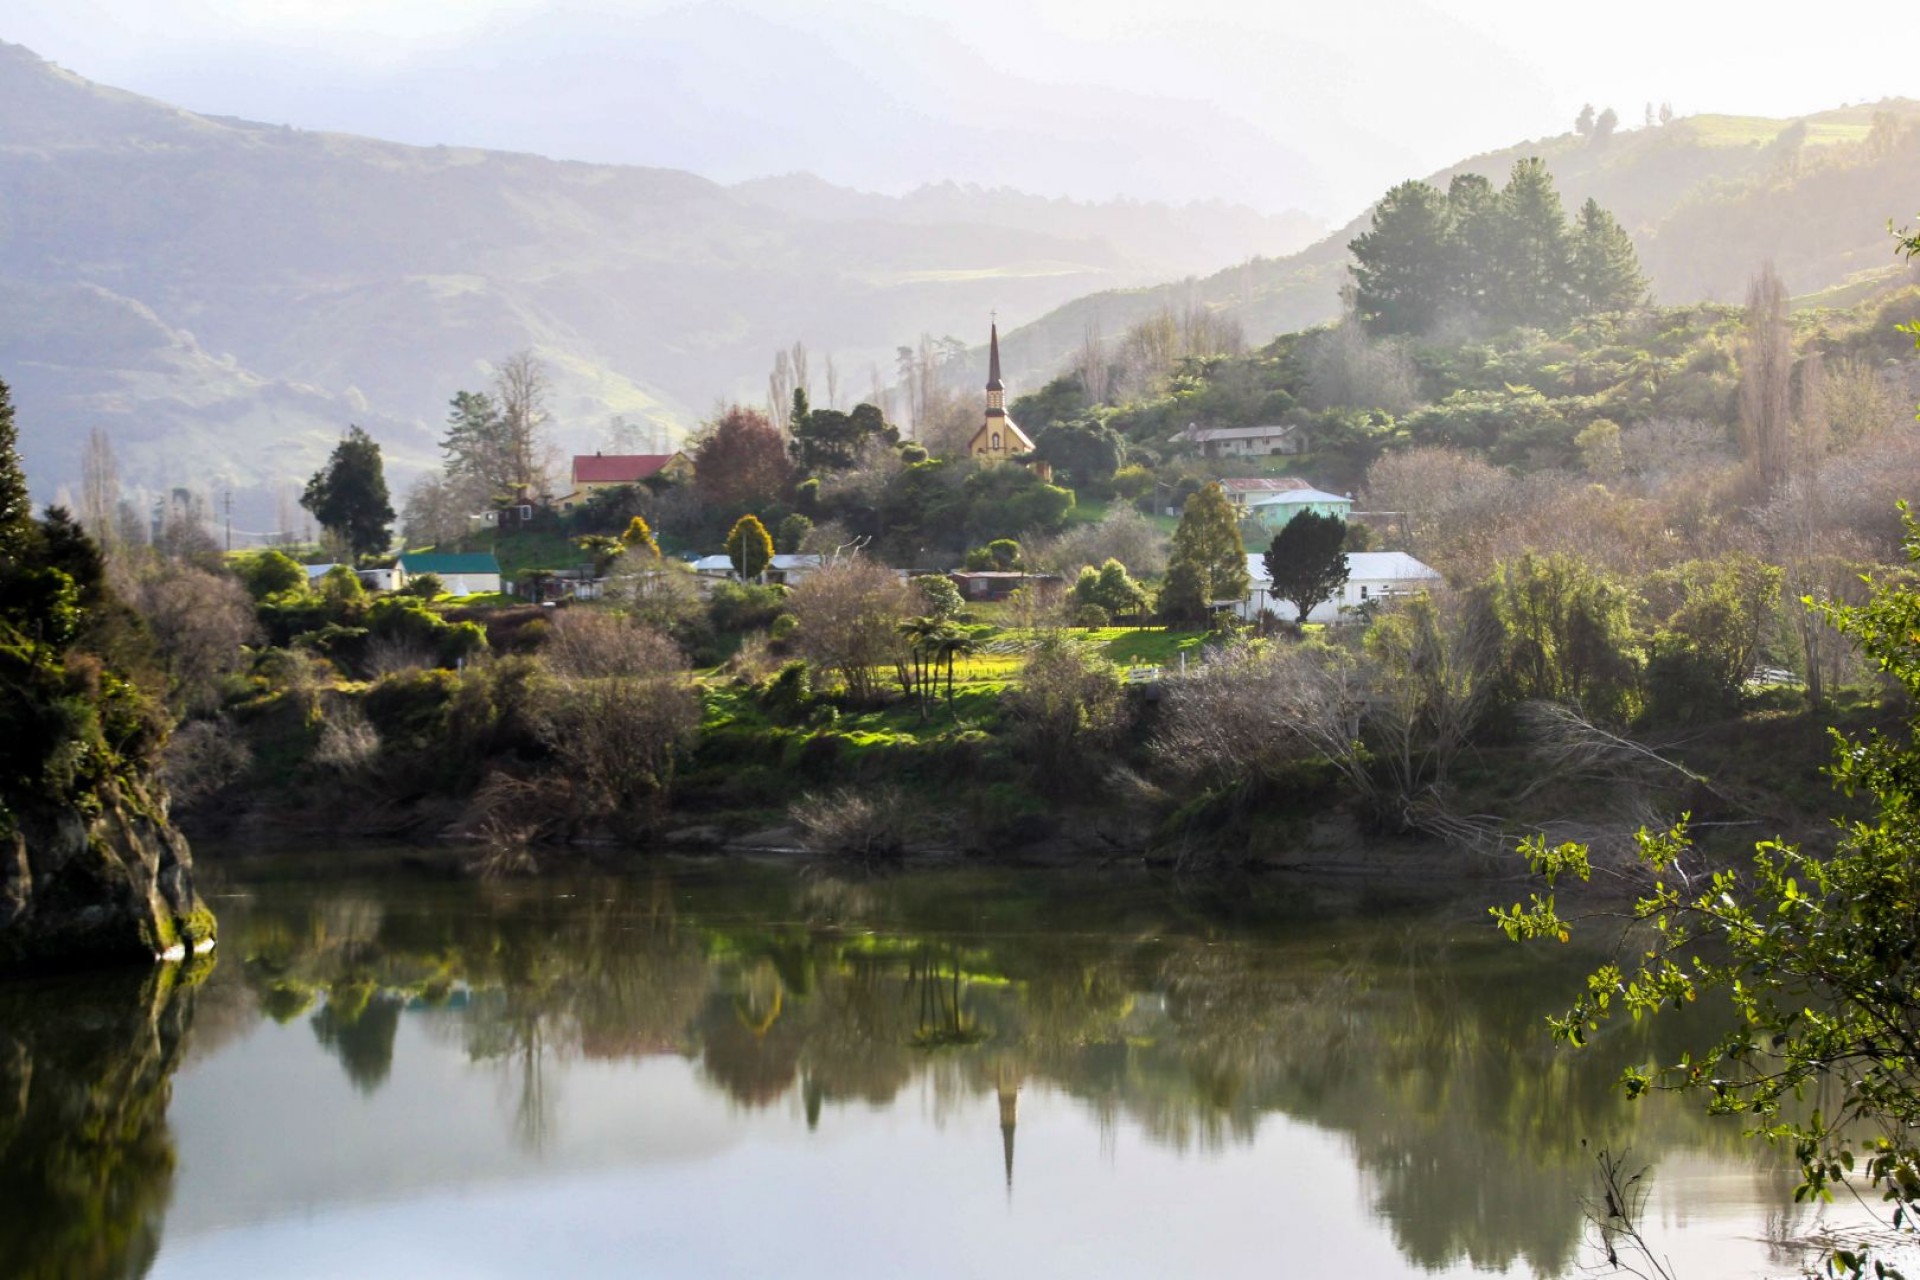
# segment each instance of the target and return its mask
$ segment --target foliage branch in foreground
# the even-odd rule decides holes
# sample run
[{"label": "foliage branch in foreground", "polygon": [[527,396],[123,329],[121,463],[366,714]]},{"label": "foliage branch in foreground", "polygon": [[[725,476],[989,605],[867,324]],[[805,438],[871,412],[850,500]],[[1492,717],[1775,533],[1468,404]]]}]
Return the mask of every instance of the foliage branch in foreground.
[{"label": "foliage branch in foreground", "polygon": [[[1638,834],[1638,856],[1656,879],[1631,916],[1651,931],[1648,947],[1635,961],[1598,967],[1568,1012],[1551,1020],[1556,1038],[1578,1047],[1622,1011],[1637,1020],[1715,993],[1730,1002],[1733,1026],[1703,1054],[1629,1069],[1622,1081],[1631,1097],[1659,1088],[1701,1095],[1712,1113],[1745,1116],[1752,1134],[1792,1148],[1802,1173],[1797,1199],[1831,1198],[1833,1188],[1860,1176],[1889,1205],[1892,1228],[1909,1236],[1920,1222],[1920,1015],[1920,735],[1912,723],[1903,735],[1840,736],[1830,775],[1843,793],[1873,797],[1876,815],[1846,827],[1836,851],[1825,859],[1778,841],[1758,844],[1749,868],[1716,870],[1701,881],[1684,819],[1667,832]],[[1811,604],[1913,699],[1920,699],[1920,597],[1909,580],[1880,579],[1864,605]],[[1550,892],[1493,913],[1510,938],[1569,938],[1571,929],[1550,891],[1560,876],[1590,877],[1589,850],[1574,842],[1551,848],[1538,836],[1521,847]],[[1837,1248],[1829,1270],[1855,1276],[1900,1274],[1862,1249]],[[1920,524],[1904,511],[1907,559],[1920,565]],[[1828,1110],[1805,1110],[1794,1103],[1815,1087],[1839,1102]]]}]

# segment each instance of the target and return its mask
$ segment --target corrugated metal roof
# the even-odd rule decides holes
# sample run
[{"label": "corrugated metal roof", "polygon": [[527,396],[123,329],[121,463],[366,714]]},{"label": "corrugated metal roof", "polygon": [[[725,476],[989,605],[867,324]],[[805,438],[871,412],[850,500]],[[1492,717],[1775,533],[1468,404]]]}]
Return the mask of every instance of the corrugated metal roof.
[{"label": "corrugated metal roof", "polygon": [[1306,503],[1337,503],[1350,505],[1352,500],[1345,496],[1309,488],[1301,488],[1270,495],[1264,495],[1256,499],[1250,498],[1247,505],[1252,507]]},{"label": "corrugated metal roof", "polygon": [[500,574],[500,567],[493,553],[411,553],[401,556],[397,563],[408,575],[431,573],[441,576],[451,575]]},{"label": "corrugated metal roof", "polygon": [[619,455],[574,455],[572,466],[573,482],[576,486],[586,484],[622,484],[635,483],[658,473],[674,458],[675,454]]},{"label": "corrugated metal roof", "polygon": [[1309,483],[1296,477],[1225,478],[1219,482],[1225,492],[1246,494],[1259,493],[1279,493],[1312,488]]},{"label": "corrugated metal roof", "polygon": [[[1396,551],[1383,552],[1358,552],[1346,553],[1349,580],[1356,582],[1391,582],[1440,581],[1439,573],[1407,553]],[[1249,573],[1256,583],[1268,581],[1263,553],[1248,553],[1247,560]]]}]

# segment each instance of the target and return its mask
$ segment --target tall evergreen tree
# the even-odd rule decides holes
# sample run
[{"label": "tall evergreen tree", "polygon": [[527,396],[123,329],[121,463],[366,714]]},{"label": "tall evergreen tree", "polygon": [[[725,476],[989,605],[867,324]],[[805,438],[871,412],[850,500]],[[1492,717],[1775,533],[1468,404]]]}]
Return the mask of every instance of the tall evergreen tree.
[{"label": "tall evergreen tree", "polygon": [[1467,313],[1487,315],[1492,301],[1502,290],[1501,236],[1502,228],[1499,193],[1484,175],[1469,173],[1454,176],[1447,191],[1450,232],[1450,291],[1457,304]]},{"label": "tall evergreen tree", "polygon": [[1351,241],[1356,309],[1368,330],[1376,334],[1425,332],[1439,317],[1450,293],[1448,256],[1449,212],[1445,196],[1425,182],[1410,181],[1390,189],[1374,209],[1371,229]]},{"label": "tall evergreen tree", "polygon": [[1349,572],[1345,550],[1346,522],[1337,516],[1304,511],[1294,516],[1274,537],[1262,559],[1270,580],[1272,597],[1293,603],[1298,621],[1305,622],[1314,608],[1337,595],[1347,584]]},{"label": "tall evergreen tree", "polygon": [[1570,240],[1563,204],[1545,163],[1537,157],[1517,161],[1501,197],[1503,288],[1494,310],[1496,319],[1513,324],[1549,325],[1565,318],[1570,304]]},{"label": "tall evergreen tree", "polygon": [[452,478],[473,480],[492,496],[509,492],[511,468],[507,460],[506,426],[499,408],[491,396],[483,392],[459,391],[451,399],[447,433],[440,443],[447,473]]},{"label": "tall evergreen tree", "polygon": [[0,380],[0,567],[23,552],[32,534],[31,500],[18,452],[17,430],[9,387]]},{"label": "tall evergreen tree", "polygon": [[1571,261],[1572,285],[1577,305],[1583,314],[1627,310],[1642,304],[1647,298],[1647,283],[1640,271],[1633,242],[1612,214],[1590,197],[1580,210],[1574,229]]},{"label": "tall evergreen tree", "polygon": [[395,517],[385,478],[379,445],[362,429],[354,425],[338,444],[326,464],[310,478],[300,502],[328,532],[339,538],[356,557],[384,551],[390,541],[390,526]]},{"label": "tall evergreen tree", "polygon": [[1233,505],[1216,482],[1193,494],[1184,505],[1181,519],[1173,537],[1168,570],[1160,601],[1160,611],[1165,617],[1181,620],[1202,620],[1208,615],[1210,605],[1217,601],[1237,601],[1247,596],[1250,584],[1245,551]]}]

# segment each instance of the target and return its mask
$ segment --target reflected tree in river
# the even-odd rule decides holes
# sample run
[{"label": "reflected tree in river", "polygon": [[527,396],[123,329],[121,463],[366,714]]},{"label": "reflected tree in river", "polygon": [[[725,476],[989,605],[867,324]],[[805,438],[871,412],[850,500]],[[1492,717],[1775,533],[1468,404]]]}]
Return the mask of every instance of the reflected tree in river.
[{"label": "reflected tree in river", "polygon": [[174,1180],[175,1150],[166,1119],[171,1075],[179,1065],[194,1004],[194,986],[208,965],[202,961],[190,970],[179,966],[0,985],[0,1271],[23,1280],[112,1280],[144,1275],[157,1253]]},{"label": "reflected tree in river", "polygon": [[1169,1148],[1206,1150],[1252,1141],[1277,1116],[1340,1135],[1353,1153],[1362,1189],[1406,1256],[1427,1267],[1564,1269],[1576,1256],[1590,1168],[1579,1142],[1633,1146],[1640,1155],[1737,1139],[1676,1108],[1627,1110],[1610,1086],[1619,1065],[1647,1054],[1644,1027],[1576,1058],[1553,1054],[1537,1027],[1582,958],[1520,970],[1495,936],[1461,942],[1458,926],[1384,905],[1333,910],[1303,895],[965,872],[847,883],[733,866],[724,876],[659,871],[640,878],[439,886],[365,910],[346,889],[228,912],[226,940],[249,955],[245,975],[267,1009],[311,991],[327,996],[313,1024],[363,1090],[383,1079],[403,1013],[501,1075],[507,1121],[524,1144],[544,1142],[568,1060],[686,1056],[712,1087],[745,1107],[765,1108],[797,1093],[807,1125],[831,1126],[839,1104],[885,1105],[918,1082],[939,1116],[986,1127],[1025,1083],[1080,1100],[1110,1133],[1124,1123]]}]

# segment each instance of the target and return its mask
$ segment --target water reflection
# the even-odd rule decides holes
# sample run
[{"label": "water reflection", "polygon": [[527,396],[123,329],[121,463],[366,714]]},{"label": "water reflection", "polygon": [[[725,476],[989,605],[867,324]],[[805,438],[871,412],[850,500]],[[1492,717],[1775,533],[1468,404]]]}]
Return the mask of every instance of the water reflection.
[{"label": "water reflection", "polygon": [[[563,1126],[574,1068],[679,1058],[737,1109],[831,1131],[845,1108],[893,1108],[911,1091],[930,1099],[934,1122],[983,1106],[999,1117],[999,1179],[1017,1197],[1023,1094],[1064,1095],[1097,1120],[1109,1149],[1123,1130],[1168,1150],[1205,1155],[1254,1145],[1269,1117],[1284,1116],[1340,1138],[1397,1250],[1416,1268],[1565,1270],[1575,1259],[1591,1165],[1580,1141],[1633,1146],[1642,1158],[1744,1150],[1735,1129],[1658,1102],[1629,1108],[1611,1086],[1621,1065],[1656,1050],[1645,1027],[1614,1032],[1583,1056],[1556,1053],[1540,1034],[1540,1018],[1577,980],[1583,956],[1520,951],[1496,940],[1471,912],[1436,912],[1350,898],[1318,901],[1290,885],[1199,893],[1151,881],[960,872],[854,883],[739,866],[622,878],[504,885],[410,880],[259,879],[222,906],[224,960],[206,987],[218,1008],[247,1007],[246,1021],[305,1027],[361,1098],[378,1098],[418,1033],[494,1079],[499,1125],[519,1150],[537,1158]],[[138,1275],[152,1259],[172,1180],[165,1106],[194,994],[163,976],[89,990],[0,986],[0,1138],[7,1204],[45,1203],[46,1213],[8,1214],[2,1256],[45,1259],[38,1274]]]},{"label": "water reflection", "polygon": [[0,1259],[8,1276],[73,1280],[143,1276],[155,1257],[174,1182],[174,1146],[166,1121],[170,1077],[179,1063],[198,979],[206,971],[202,966],[0,985]]}]

